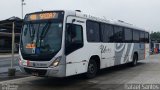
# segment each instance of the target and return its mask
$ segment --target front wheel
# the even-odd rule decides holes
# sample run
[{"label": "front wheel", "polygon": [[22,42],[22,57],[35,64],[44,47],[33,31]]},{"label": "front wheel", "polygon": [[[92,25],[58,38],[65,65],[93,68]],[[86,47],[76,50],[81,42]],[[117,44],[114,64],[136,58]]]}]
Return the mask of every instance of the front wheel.
[{"label": "front wheel", "polygon": [[98,69],[97,65],[95,61],[96,60],[90,60],[88,65],[88,69],[86,75],[87,78],[94,78],[96,76]]}]

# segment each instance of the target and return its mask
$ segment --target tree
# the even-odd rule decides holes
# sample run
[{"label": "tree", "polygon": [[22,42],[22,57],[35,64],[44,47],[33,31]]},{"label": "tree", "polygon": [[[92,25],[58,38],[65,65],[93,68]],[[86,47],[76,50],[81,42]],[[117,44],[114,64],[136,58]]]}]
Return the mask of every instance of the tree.
[{"label": "tree", "polygon": [[160,32],[152,32],[150,35],[150,39],[154,41],[160,42]]}]

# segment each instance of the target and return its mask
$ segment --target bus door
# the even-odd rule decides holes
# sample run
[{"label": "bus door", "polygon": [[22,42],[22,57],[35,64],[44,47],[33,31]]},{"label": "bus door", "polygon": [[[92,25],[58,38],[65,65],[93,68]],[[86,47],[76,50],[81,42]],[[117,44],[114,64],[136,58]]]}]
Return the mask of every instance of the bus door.
[{"label": "bus door", "polygon": [[85,54],[83,48],[84,50],[83,45],[84,47],[83,33],[84,33],[83,29],[85,29],[85,19],[80,18],[72,16],[68,16],[67,19],[66,23],[65,38],[65,47],[66,63],[66,76],[68,76],[82,73],[86,72],[87,68],[87,62],[84,58]]}]

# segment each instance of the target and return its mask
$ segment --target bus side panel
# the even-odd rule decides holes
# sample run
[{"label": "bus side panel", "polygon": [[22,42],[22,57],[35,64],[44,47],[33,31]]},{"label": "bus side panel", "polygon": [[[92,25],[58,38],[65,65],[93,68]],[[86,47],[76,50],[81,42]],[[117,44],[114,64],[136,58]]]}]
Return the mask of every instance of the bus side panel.
[{"label": "bus side panel", "polygon": [[144,44],[136,43],[115,43],[115,60],[114,65],[124,64],[127,63],[132,62],[134,53],[137,52],[138,54],[138,58],[139,60],[143,60],[144,58],[145,52],[144,54],[145,49],[145,45]]},{"label": "bus side panel", "polygon": [[145,45],[145,56],[144,54],[145,59],[148,59],[150,55],[150,47],[148,43],[146,44]]},{"label": "bus side panel", "polygon": [[114,47],[115,49],[115,60],[114,65],[117,65],[125,63],[124,58],[126,56],[128,47],[128,44],[124,43],[115,43]]},{"label": "bus side panel", "polygon": [[114,43],[102,43],[101,48],[101,70],[103,68],[110,67],[115,65],[115,56],[114,58],[115,54],[115,49],[114,45],[115,47]]},{"label": "bus side panel", "polygon": [[132,55],[135,48],[135,44],[133,43],[115,43],[115,60],[114,65],[124,64],[132,61]]},{"label": "bus side panel", "polygon": [[87,68],[86,64],[87,66],[87,62],[76,62],[78,63],[74,63],[68,64],[66,66],[66,76],[70,76],[83,73],[86,72]]},{"label": "bus side panel", "polygon": [[[70,54],[66,56],[66,63],[67,61],[66,70],[66,76],[69,76],[83,73],[87,72],[89,60],[90,60],[91,56],[96,55],[101,56],[100,47],[101,44],[99,43],[100,44],[94,43],[96,44],[92,43],[85,43],[84,47],[78,50],[77,50]],[[73,63],[70,63],[71,62]]]},{"label": "bus side panel", "polygon": [[131,62],[133,61],[133,57],[134,53],[138,53],[138,60],[143,60],[144,58],[144,49],[145,45],[140,43],[132,43],[134,44],[133,47],[132,53],[130,58]]},{"label": "bus side panel", "polygon": [[78,50],[77,50],[70,54],[66,56],[66,64],[67,62],[66,67],[66,76],[76,75],[77,74],[83,73],[87,71],[87,65],[88,63],[86,59],[87,53],[84,52],[87,51],[83,48],[82,48]]},{"label": "bus side panel", "polygon": [[140,60],[144,60],[145,59],[144,55],[145,57],[145,44],[143,43],[139,43],[139,52],[138,59]]}]

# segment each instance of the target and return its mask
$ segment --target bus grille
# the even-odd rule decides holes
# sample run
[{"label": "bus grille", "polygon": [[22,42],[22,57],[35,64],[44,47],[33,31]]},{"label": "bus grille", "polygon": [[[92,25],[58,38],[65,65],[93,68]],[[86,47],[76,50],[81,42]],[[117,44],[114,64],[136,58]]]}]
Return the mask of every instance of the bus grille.
[{"label": "bus grille", "polygon": [[24,68],[25,71],[29,74],[33,74],[33,76],[35,72],[38,76],[45,76],[45,75],[47,71],[48,70],[42,70],[44,69],[38,70],[40,69],[34,69]]}]

